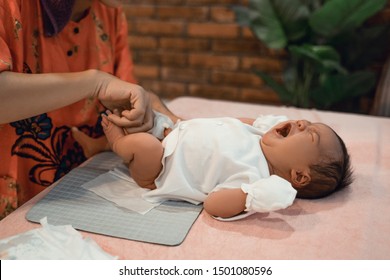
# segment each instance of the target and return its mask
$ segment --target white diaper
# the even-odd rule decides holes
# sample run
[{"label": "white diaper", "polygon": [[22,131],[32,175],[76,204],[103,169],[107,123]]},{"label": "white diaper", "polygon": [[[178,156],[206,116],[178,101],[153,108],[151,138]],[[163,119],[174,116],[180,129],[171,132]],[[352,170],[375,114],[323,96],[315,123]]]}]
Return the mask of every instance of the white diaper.
[{"label": "white diaper", "polygon": [[153,128],[148,131],[148,133],[150,133],[156,137],[161,140],[164,138],[164,133],[165,129],[174,127],[174,124],[171,119],[167,116],[156,111],[154,111],[154,123]]}]

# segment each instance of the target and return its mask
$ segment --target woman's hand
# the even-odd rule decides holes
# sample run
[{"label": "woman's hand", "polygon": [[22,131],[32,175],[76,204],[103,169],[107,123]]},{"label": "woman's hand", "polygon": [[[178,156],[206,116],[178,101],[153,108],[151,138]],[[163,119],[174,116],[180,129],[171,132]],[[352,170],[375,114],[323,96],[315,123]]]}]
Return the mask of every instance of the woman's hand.
[{"label": "woman's hand", "polygon": [[153,114],[150,95],[145,89],[138,85],[123,81],[111,75],[99,71],[98,75],[99,75],[97,87],[94,94],[99,98],[104,106],[112,111],[117,110],[119,111],[119,115],[115,114],[108,115],[108,119],[118,126],[125,128],[128,133],[131,133],[143,131],[147,131],[153,127]]}]

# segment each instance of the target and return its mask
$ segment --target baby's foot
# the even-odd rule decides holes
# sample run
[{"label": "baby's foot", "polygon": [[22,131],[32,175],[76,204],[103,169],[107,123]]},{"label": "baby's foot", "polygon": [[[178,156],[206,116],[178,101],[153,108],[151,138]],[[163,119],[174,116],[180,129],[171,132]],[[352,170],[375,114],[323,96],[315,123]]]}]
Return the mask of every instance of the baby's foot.
[{"label": "baby's foot", "polygon": [[84,155],[85,155],[87,159],[98,153],[105,151],[107,147],[107,145],[106,147],[107,141],[104,136],[103,136],[99,138],[93,138],[81,131],[76,127],[72,127],[72,130],[71,128],[73,138],[78,142],[83,149]]},{"label": "baby's foot", "polygon": [[[102,114],[102,126],[107,139],[110,146],[112,148],[114,143],[119,139],[125,136],[124,130],[109,120],[106,115]],[[106,113],[108,115],[112,115],[111,111],[107,110]],[[115,112],[115,114],[120,114],[116,112]]]}]

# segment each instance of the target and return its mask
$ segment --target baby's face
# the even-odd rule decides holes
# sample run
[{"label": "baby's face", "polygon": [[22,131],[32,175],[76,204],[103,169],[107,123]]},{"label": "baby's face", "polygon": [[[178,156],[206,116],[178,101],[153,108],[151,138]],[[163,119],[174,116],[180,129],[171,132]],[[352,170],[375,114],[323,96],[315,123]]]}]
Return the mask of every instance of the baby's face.
[{"label": "baby's face", "polygon": [[283,122],[277,125],[265,134],[261,140],[261,146],[268,161],[273,167],[287,172],[293,168],[305,168],[318,162],[324,152],[330,156],[337,156],[341,154],[341,148],[336,135],[331,128],[324,124],[320,123],[312,123],[306,120],[295,120]]}]

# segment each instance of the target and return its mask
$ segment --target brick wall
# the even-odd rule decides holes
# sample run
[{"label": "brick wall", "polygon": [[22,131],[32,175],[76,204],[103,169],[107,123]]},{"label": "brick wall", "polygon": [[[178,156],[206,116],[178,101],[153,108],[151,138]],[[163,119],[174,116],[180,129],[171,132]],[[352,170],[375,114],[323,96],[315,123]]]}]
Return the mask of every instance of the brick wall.
[{"label": "brick wall", "polygon": [[[268,49],[253,37],[249,29],[240,27],[236,24],[234,14],[231,9],[231,5],[246,4],[248,0],[128,0],[124,6],[129,26],[129,41],[135,65],[135,75],[142,86],[155,92],[164,98],[170,99],[180,96],[196,96],[201,97],[268,104],[280,104],[277,94],[267,87],[261,79],[251,71],[255,68],[263,70],[279,78],[283,67],[283,52],[278,52]],[[378,17],[380,21],[390,19],[390,4],[388,9]]]}]

